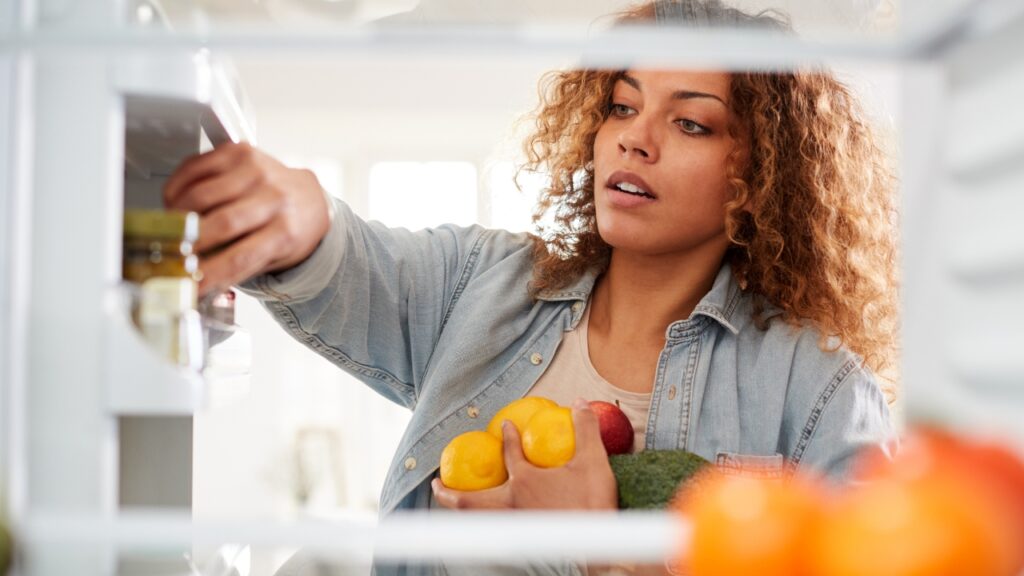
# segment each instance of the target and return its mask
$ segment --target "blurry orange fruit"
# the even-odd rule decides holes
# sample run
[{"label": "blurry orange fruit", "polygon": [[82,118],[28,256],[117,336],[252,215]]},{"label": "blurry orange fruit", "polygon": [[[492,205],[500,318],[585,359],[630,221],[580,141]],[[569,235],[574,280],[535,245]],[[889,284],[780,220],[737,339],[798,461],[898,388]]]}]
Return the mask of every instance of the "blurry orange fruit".
[{"label": "blurry orange fruit", "polygon": [[689,549],[680,564],[689,568],[688,574],[695,576],[801,576],[808,573],[805,565],[809,540],[818,523],[821,488],[808,479],[768,480],[711,473],[683,494],[679,508],[693,524]]},{"label": "blurry orange fruit", "polygon": [[440,473],[443,484],[449,488],[465,491],[481,490],[497,486],[505,482],[508,476],[503,457],[502,441],[493,435],[483,431],[471,431],[456,436],[443,450],[440,462]]},{"label": "blurry orange fruit", "polygon": [[490,421],[486,430],[500,439],[503,437],[501,426],[505,420],[510,420],[521,434],[529,421],[539,410],[559,406],[553,401],[544,397],[528,396],[514,401],[501,408]]},{"label": "blurry orange fruit", "polygon": [[575,435],[571,409],[564,407],[556,406],[539,410],[530,419],[522,430],[522,446],[525,457],[534,465],[548,468],[562,466],[572,459],[575,453]]},{"label": "blurry orange fruit", "polygon": [[992,539],[996,535],[987,522],[985,508],[979,505],[979,498],[964,491],[964,487],[943,476],[931,476],[914,481],[893,478],[877,480],[858,489],[845,493],[830,511],[811,549],[817,574],[832,576],[989,576],[1006,575],[1006,558],[997,552],[998,546]]},{"label": "blurry orange fruit", "polygon": [[[1014,515],[1017,524],[1024,526],[1024,460],[1018,455],[1005,446],[992,443],[978,444],[973,451],[975,457],[981,466],[988,470],[993,481],[999,483],[1006,505]],[[1024,544],[1021,547],[1024,551]],[[1024,543],[1024,538],[1020,541]]]},{"label": "blurry orange fruit", "polygon": [[830,510],[813,550],[818,572],[824,576],[851,576],[865,574],[876,576],[1010,576],[1018,573],[1023,563],[1024,524],[1015,516],[1014,507],[1020,505],[1020,486],[1014,487],[1011,475],[998,470],[1013,470],[1014,457],[995,448],[982,450],[978,446],[942,431],[928,429],[916,431],[908,437],[896,459],[891,462],[874,456],[858,464],[859,475],[868,482],[857,489],[845,492]]},{"label": "blurry orange fruit", "polygon": [[952,465],[963,486],[985,498],[989,507],[986,521],[994,535],[994,542],[1000,544],[996,555],[1005,556],[1009,566],[1004,573],[1016,575],[1024,573],[1024,463],[1006,447],[992,443],[965,443],[956,456],[942,460],[944,465]]},{"label": "blurry orange fruit", "polygon": [[[1024,570],[1024,465],[1019,456],[1004,446],[990,441],[984,442],[958,436],[936,428],[920,428],[912,434],[907,452],[923,453],[930,467],[927,473],[946,477],[980,500],[977,504],[981,526],[989,535],[992,559],[996,563],[995,573],[1016,575]],[[900,472],[901,476],[912,476],[915,470]],[[896,468],[908,468],[898,459]]]}]

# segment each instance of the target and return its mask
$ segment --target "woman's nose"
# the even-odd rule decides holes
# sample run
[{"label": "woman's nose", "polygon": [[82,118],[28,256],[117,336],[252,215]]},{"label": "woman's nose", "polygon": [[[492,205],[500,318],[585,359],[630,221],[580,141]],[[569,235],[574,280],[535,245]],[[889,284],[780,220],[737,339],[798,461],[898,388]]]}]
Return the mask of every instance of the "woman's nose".
[{"label": "woman's nose", "polygon": [[657,147],[651,129],[643,119],[637,117],[619,135],[618,142],[620,153],[624,155],[634,155],[647,162],[653,162],[657,160]]}]

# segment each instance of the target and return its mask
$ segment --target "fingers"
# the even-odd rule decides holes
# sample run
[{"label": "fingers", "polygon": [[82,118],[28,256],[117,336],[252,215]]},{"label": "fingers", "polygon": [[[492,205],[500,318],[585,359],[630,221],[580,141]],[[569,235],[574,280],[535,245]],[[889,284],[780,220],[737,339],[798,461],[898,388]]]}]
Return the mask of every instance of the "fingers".
[{"label": "fingers", "polygon": [[502,425],[503,447],[503,452],[506,468],[511,476],[524,465],[533,466],[526,459],[522,448],[520,435],[518,430],[514,424],[509,420],[505,420]]},{"label": "fingers", "polygon": [[169,208],[200,212],[200,236],[193,249],[200,254],[203,277],[200,286],[200,294],[222,289],[262,273],[287,269],[300,263],[312,253],[330,226],[330,207],[314,174],[307,170],[291,169],[247,144],[224,144],[213,151],[187,159],[168,180],[164,188],[165,203]]},{"label": "fingers", "polygon": [[574,402],[572,407],[576,446],[576,453],[573,459],[584,457],[592,458],[599,456],[606,460],[608,456],[601,439],[599,423],[597,417],[585,399],[577,398]]},{"label": "fingers", "polygon": [[237,163],[243,154],[255,154],[255,150],[247,144],[238,144],[230,143],[218,147],[212,151],[206,153],[193,156],[186,160],[178,167],[165,184],[163,192],[165,205],[174,206],[180,194],[194,184],[202,180],[225,172],[233,165]]},{"label": "fingers", "polygon": [[201,254],[248,234],[270,222],[280,209],[284,200],[272,190],[267,189],[218,208],[201,219],[199,237],[194,247],[196,252]]},{"label": "fingers", "polygon": [[226,249],[199,263],[202,274],[199,290],[201,296],[213,291],[225,290],[232,285],[245,281],[262,271],[274,259],[277,240],[283,234],[274,227],[270,226],[260,229],[236,242]]},{"label": "fingers", "polygon": [[490,489],[469,492],[456,490],[446,487],[439,478],[434,478],[431,483],[432,490],[436,501],[445,508],[463,510],[484,510],[507,509],[511,507],[507,483]]},{"label": "fingers", "polygon": [[244,164],[235,169],[215,174],[198,181],[178,192],[168,207],[175,210],[192,211],[205,214],[244,195],[248,191],[257,187],[264,176],[255,164]]}]

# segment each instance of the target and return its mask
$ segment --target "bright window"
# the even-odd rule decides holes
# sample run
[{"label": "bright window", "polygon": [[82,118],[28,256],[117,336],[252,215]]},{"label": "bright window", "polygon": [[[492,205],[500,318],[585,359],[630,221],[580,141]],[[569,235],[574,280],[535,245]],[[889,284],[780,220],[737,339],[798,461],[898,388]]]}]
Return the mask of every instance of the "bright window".
[{"label": "bright window", "polygon": [[461,225],[469,225],[478,222],[477,199],[477,172],[473,163],[458,161],[430,162],[403,162],[387,161],[374,164],[369,173],[369,218],[380,221],[391,227],[403,227],[413,230],[449,223]]},{"label": "bright window", "polygon": [[288,166],[305,168],[312,171],[323,189],[335,198],[345,198],[343,188],[344,176],[342,164],[335,159],[321,156],[313,157],[296,157],[284,156],[281,161]]},{"label": "bright window", "polygon": [[518,189],[515,180],[515,166],[510,160],[493,163],[486,171],[490,205],[490,226],[516,232],[533,231],[532,215],[539,193],[545,185],[545,180],[541,174],[524,172],[519,176],[519,184],[523,190]]}]

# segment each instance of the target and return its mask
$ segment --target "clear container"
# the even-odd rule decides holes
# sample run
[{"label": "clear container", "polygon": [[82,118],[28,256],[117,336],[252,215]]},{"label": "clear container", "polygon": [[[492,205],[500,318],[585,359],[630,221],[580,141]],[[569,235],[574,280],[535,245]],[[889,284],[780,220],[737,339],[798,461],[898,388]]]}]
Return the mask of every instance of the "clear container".
[{"label": "clear container", "polygon": [[234,325],[235,319],[235,305],[237,294],[231,289],[221,292],[207,295],[199,302],[198,309],[202,319],[207,348],[211,348],[216,345],[231,337],[238,328]]},{"label": "clear container", "polygon": [[204,361],[203,336],[200,316],[196,308],[197,287],[196,282],[188,278],[157,277],[149,279],[142,283],[139,294],[138,317],[137,325],[147,342],[170,362],[197,370],[202,368]]}]

